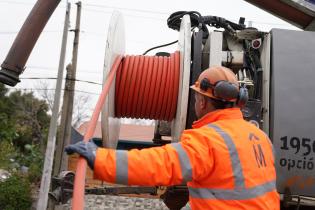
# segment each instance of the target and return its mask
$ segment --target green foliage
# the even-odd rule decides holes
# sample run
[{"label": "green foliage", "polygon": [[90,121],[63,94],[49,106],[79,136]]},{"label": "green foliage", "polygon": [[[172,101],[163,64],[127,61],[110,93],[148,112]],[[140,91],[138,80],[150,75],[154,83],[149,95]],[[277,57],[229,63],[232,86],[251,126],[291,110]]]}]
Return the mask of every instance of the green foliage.
[{"label": "green foliage", "polygon": [[7,141],[0,141],[0,169],[3,169],[8,170],[12,169],[12,164],[10,160],[10,159],[14,159],[17,155],[18,153],[16,149],[14,148],[13,144]]},{"label": "green foliage", "polygon": [[27,151],[22,152],[15,148],[12,143],[10,143],[7,141],[3,141],[1,142],[0,143],[0,169],[8,170],[10,172],[15,172],[19,171],[21,166],[24,166],[28,168],[28,172],[27,172],[26,176],[32,184],[33,183],[38,183],[40,180],[42,171],[43,161],[43,156],[39,150],[38,146],[27,145],[25,146],[29,148],[25,150]]},{"label": "green foliage", "polygon": [[41,179],[42,171],[42,165],[44,164],[36,164],[34,163],[30,165],[29,168],[28,174],[28,178],[31,183],[39,183]]},{"label": "green foliage", "polygon": [[29,181],[24,177],[18,175],[14,175],[2,182],[0,182],[0,209],[3,210],[29,210],[31,206],[32,201],[31,198],[31,190]]},{"label": "green foliage", "polygon": [[8,140],[12,142],[17,146],[23,151],[26,144],[36,145],[40,145],[42,150],[45,146],[45,142],[47,137],[50,120],[50,116],[47,114],[48,110],[48,104],[43,100],[38,99],[34,96],[33,92],[27,92],[15,91],[9,93],[3,84],[0,83],[0,140]]},{"label": "green foliage", "polygon": [[48,106],[46,102],[35,97],[32,92],[13,91],[8,92],[8,90],[4,85],[0,83],[0,161],[0,168],[13,172],[20,172],[21,165],[28,168],[28,173],[24,175],[31,183],[38,183],[40,180],[43,163],[43,158],[50,120],[50,116],[47,114],[48,110]]},{"label": "green foliage", "polygon": [[0,84],[0,138],[2,141],[5,140],[10,140],[16,137],[16,133],[14,129],[14,123],[10,118],[13,112],[14,111],[10,109],[10,105],[7,95],[6,97],[7,91],[7,90],[3,84]]},{"label": "green foliage", "polygon": [[13,143],[17,146],[22,150],[24,150],[24,145],[29,144],[40,144],[44,146],[50,121],[50,117],[47,113],[48,109],[48,105],[44,100],[40,100],[35,97],[32,92],[23,93],[20,91],[15,91],[8,95],[9,102],[9,106],[14,109],[14,113],[10,119],[15,122],[14,124],[14,128],[17,134],[15,138],[13,138]]},{"label": "green foliage", "polygon": [[39,181],[40,181],[42,171],[43,161],[43,156],[39,150],[39,148],[38,147],[27,144],[28,145],[25,145],[24,153],[21,154],[17,159],[18,163],[29,168],[28,173],[28,177],[30,182],[35,183]]}]

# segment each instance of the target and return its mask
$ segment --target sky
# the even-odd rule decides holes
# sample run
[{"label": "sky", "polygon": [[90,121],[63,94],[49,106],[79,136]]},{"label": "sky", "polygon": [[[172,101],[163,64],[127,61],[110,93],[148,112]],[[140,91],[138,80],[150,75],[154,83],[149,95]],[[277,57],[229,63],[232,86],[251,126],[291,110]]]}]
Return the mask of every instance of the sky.
[{"label": "sky", "polygon": [[[124,15],[125,26],[126,54],[141,54],[148,49],[155,46],[177,40],[178,36],[178,32],[168,28],[166,21],[168,16],[172,13],[181,10],[185,10],[189,11],[193,10],[198,11],[203,15],[213,15],[223,17],[234,22],[238,22],[239,17],[245,17],[246,21],[251,21],[253,26],[262,31],[268,32],[273,28],[279,28],[297,30],[297,28],[266,12],[242,0],[196,0],[192,1],[180,0],[160,0],[156,1],[140,0],[83,0],[82,5],[81,28],[77,72],[77,79],[98,83],[102,84],[106,36],[111,15],[114,10],[120,11]],[[44,78],[57,76],[57,72],[59,59],[66,6],[66,0],[62,0],[58,7],[53,14],[36,44],[27,62],[25,72],[20,76],[21,82],[13,88],[20,89],[31,89],[40,94],[41,83],[47,83],[51,89],[55,88],[55,80],[31,80],[22,78],[37,77]],[[0,62],[3,62],[18,32],[36,1],[34,0],[0,0]],[[91,112],[96,104],[97,98],[102,89],[101,85],[87,83],[85,82],[76,82],[76,94],[88,95],[90,100],[86,108]],[[73,36],[73,32],[69,32],[66,59],[66,65],[71,62]],[[71,30],[75,25],[76,8],[75,1],[69,0],[71,4]],[[166,51],[172,52],[177,49],[175,45],[166,49]]]}]

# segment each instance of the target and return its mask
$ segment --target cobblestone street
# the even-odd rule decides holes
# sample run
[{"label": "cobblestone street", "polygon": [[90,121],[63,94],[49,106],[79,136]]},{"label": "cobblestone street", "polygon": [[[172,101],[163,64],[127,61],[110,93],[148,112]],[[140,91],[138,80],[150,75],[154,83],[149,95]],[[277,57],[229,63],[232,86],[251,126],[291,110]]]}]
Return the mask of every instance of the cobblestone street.
[{"label": "cobblestone street", "polygon": [[[115,196],[103,195],[86,195],[85,198],[85,209],[88,210],[168,210],[168,209],[162,201],[163,200],[157,199],[142,198],[134,197]],[[64,208],[60,208],[63,210],[67,210],[70,209],[70,206],[64,206]]]}]

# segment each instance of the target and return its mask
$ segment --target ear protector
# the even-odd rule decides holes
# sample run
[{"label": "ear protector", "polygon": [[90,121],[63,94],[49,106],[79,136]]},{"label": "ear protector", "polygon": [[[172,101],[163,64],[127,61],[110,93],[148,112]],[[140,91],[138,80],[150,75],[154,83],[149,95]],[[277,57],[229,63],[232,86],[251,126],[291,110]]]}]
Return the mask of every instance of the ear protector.
[{"label": "ear protector", "polygon": [[235,102],[238,106],[242,107],[247,103],[248,99],[248,92],[247,88],[244,87],[238,88],[238,86],[228,81],[223,80],[219,81],[214,84],[211,84],[210,82],[207,78],[203,78],[200,83],[200,89],[204,91],[207,91],[210,87],[212,90],[212,95],[216,98],[223,101],[228,102]]}]

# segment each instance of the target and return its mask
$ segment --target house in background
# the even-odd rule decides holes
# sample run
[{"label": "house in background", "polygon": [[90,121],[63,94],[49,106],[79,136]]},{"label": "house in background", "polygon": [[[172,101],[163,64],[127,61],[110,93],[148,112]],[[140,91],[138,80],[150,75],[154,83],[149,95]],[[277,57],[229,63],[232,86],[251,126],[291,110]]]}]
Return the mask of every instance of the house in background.
[{"label": "house in background", "polygon": [[[140,148],[145,148],[155,146],[160,146],[159,144],[155,144],[152,140],[154,136],[154,126],[135,125],[129,124],[121,124],[118,144],[116,149],[121,149],[128,150],[136,147],[142,149]],[[86,131],[88,126],[88,122],[84,122],[77,130],[73,128],[71,132],[71,144],[74,144],[78,142],[83,140],[83,137]],[[96,180],[93,179],[93,171],[87,167],[86,182],[86,186],[89,187],[104,185],[102,181]],[[95,143],[100,146],[102,145],[102,141],[101,124],[102,123],[98,122],[95,131],[93,138],[92,138]],[[79,156],[75,154],[70,156],[68,160],[68,170],[75,172],[77,163]]]}]

